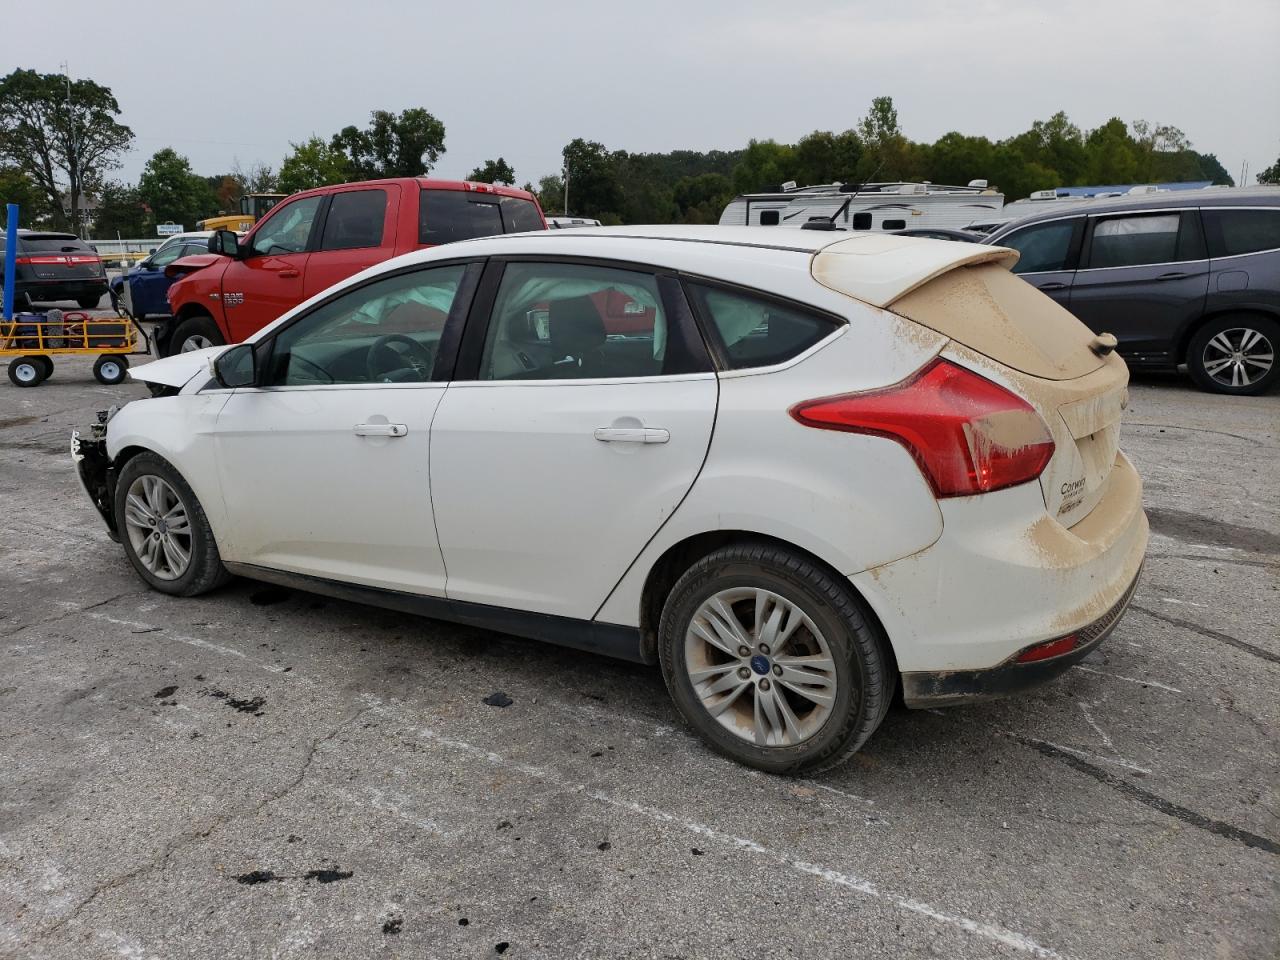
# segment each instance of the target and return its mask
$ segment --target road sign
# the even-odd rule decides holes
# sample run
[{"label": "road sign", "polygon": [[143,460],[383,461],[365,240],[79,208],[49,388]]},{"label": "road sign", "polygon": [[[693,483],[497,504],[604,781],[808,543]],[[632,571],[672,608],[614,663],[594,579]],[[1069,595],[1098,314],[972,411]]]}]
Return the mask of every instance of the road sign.
[{"label": "road sign", "polygon": [[170,223],[156,224],[157,236],[171,236],[185,232],[183,225],[179,224]]}]

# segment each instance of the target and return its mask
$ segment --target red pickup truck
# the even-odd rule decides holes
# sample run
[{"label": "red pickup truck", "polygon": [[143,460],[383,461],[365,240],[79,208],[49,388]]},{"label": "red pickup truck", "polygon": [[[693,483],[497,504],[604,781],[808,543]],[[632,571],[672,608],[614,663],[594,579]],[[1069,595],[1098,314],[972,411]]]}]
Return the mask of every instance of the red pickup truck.
[{"label": "red pickup truck", "polygon": [[[418,178],[401,178],[343,184],[297,193],[280,202],[238,242],[235,257],[212,252],[181,258],[165,270],[169,276],[181,277],[167,291],[171,317],[155,330],[160,355],[241,341],[293,307],[335,283],[381,261],[416,249],[481,236],[546,229],[546,221],[534,195],[522,190],[486,184]],[[230,236],[211,237],[210,251],[230,246]]]}]

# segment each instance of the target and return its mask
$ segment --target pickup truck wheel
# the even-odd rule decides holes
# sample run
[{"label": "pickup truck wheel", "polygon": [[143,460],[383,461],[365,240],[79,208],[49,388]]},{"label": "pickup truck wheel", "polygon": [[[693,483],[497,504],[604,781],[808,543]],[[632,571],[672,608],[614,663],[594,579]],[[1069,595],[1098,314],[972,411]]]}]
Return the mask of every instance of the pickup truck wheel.
[{"label": "pickup truck wheel", "polygon": [[223,345],[225,341],[215,322],[209,316],[197,316],[182,322],[177,328],[169,346],[169,354],[174,354]]},{"label": "pickup truck wheel", "polygon": [[194,492],[174,467],[157,454],[145,452],[132,457],[120,472],[115,493],[114,510],[125,553],[138,575],[153,589],[176,596],[192,596],[212,590],[231,578],[222,563],[210,524]]}]

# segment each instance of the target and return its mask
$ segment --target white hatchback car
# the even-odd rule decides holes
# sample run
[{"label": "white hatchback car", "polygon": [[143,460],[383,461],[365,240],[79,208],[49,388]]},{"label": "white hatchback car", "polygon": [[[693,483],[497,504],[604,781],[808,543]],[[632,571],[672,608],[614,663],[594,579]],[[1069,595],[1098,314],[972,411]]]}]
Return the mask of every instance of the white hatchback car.
[{"label": "white hatchback car", "polygon": [[1048,680],[1095,648],[1118,621],[1133,591],[1149,536],[1137,473],[1116,446],[1128,375],[1112,344],[1009,272],[1013,251],[925,239],[726,227],[626,227],[501,236],[415,252],[365,271],[292,310],[244,344],[184,354],[131,370],[159,396],[128,404],[72,443],[84,486],[140,577],[158,591],[201,594],[233,574],[493,629],[660,666],[680,713],[716,750],[763,770],[793,772],[834,766],[867,741],[899,689],[909,707],[960,703]]}]

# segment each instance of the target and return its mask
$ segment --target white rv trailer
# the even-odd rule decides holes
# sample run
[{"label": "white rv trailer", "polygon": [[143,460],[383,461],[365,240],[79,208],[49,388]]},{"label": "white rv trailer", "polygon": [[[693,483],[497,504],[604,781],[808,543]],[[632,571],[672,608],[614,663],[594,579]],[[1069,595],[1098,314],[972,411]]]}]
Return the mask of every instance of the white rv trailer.
[{"label": "white rv trailer", "polygon": [[1003,195],[982,180],[974,180],[965,187],[906,182],[851,184],[838,183],[803,188],[790,181],[778,192],[740,195],[728,204],[719,220],[719,225],[750,225],[800,227],[811,220],[823,218],[831,220],[834,229],[884,231],[925,228],[961,228],[975,220],[997,216],[1004,205]]}]

